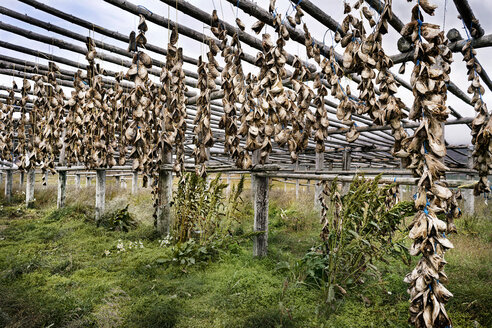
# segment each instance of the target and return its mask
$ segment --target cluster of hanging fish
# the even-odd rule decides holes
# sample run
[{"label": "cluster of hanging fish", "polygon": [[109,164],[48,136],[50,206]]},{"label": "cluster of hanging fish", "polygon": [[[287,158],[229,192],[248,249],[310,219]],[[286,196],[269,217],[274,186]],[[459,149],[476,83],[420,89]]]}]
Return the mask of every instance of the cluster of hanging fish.
[{"label": "cluster of hanging fish", "polygon": [[[414,103],[409,115],[411,119],[420,121],[420,126],[415,130],[414,135],[401,141],[402,148],[396,155],[406,159],[407,168],[413,171],[414,176],[419,177],[415,206],[418,211],[409,226],[409,236],[413,241],[410,251],[412,256],[422,255],[414,270],[405,277],[404,281],[409,284],[408,292],[410,296],[410,322],[417,327],[447,327],[452,325],[444,306],[452,295],[444,286],[448,279],[443,270],[445,264],[444,253],[453,246],[445,234],[457,231],[453,220],[461,214],[457,205],[458,195],[452,192],[441,179],[448,168],[442,163],[446,152],[443,135],[444,123],[450,111],[445,105],[447,90],[446,85],[449,81],[450,65],[452,61],[451,52],[446,46],[448,41],[438,25],[424,23],[423,11],[432,16],[436,7],[425,0],[421,0],[413,7],[411,22],[405,25],[401,34],[414,42],[414,67],[411,77],[414,99]],[[446,213],[446,222],[437,217],[442,213]]]},{"label": "cluster of hanging fish", "polygon": [[479,172],[479,180],[474,189],[475,196],[490,192],[490,188],[488,179],[488,175],[492,173],[492,121],[486,105],[482,97],[486,89],[481,85],[479,75],[482,69],[480,65],[475,59],[476,52],[471,45],[471,40],[469,40],[462,49],[463,57],[463,61],[465,61],[468,72],[468,79],[471,83],[467,91],[474,96],[472,98],[472,103],[477,114],[475,118],[472,122],[472,142],[474,146],[474,150],[472,154],[474,161],[473,167]]},{"label": "cluster of hanging fish", "polygon": [[[14,81],[10,92],[6,104],[0,104],[0,154],[2,158],[12,162],[17,162],[20,170],[29,170],[37,166],[44,172],[49,171],[53,173],[63,145],[64,113],[63,109],[64,101],[63,91],[56,81],[56,74],[60,71],[54,63],[50,62],[46,75],[35,74],[33,78],[34,84],[33,93],[34,99],[32,108],[28,111],[29,94],[31,93],[31,84],[24,78],[21,90],[21,99],[15,97],[15,91],[20,91]],[[19,107],[20,115],[19,119],[14,118],[15,107]],[[45,175],[43,175],[43,183],[46,184]]]},{"label": "cluster of hanging fish", "polygon": [[[201,55],[198,60],[198,79],[197,86],[200,91],[200,94],[197,100],[197,110],[194,122],[195,126],[193,130],[194,134],[193,139],[195,146],[193,153],[195,160],[195,168],[197,175],[204,177],[206,176],[206,168],[205,164],[209,157],[207,149],[213,146],[214,142],[210,124],[211,116],[211,93],[216,87],[215,80],[220,74],[217,69],[217,63],[213,57],[213,53],[212,52],[216,50],[214,46],[210,46],[210,54],[206,54],[213,59],[210,63],[203,62]],[[209,40],[210,44],[215,44],[212,40]]]}]

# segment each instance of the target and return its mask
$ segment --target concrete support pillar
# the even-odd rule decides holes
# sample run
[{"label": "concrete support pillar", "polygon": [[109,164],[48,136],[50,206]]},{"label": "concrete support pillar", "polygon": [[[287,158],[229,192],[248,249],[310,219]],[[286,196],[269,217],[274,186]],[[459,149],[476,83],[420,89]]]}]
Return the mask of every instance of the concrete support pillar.
[{"label": "concrete support pillar", "polygon": [[132,194],[136,194],[138,190],[138,171],[137,173],[136,171],[132,173]]},{"label": "concrete support pillar", "polygon": [[76,189],[80,189],[81,185],[81,176],[80,174],[76,174],[75,177],[75,185]]},{"label": "concrete support pillar", "polygon": [[58,178],[57,199],[57,208],[61,208],[65,206],[66,196],[67,173],[67,172],[68,171],[58,171]]},{"label": "concrete support pillar", "polygon": [[254,231],[260,233],[254,237],[253,250],[253,256],[258,257],[267,256],[268,240],[268,209],[269,177],[263,177],[253,173],[252,177],[254,208]]},{"label": "concrete support pillar", "polygon": [[95,215],[96,223],[99,225],[101,219],[105,209],[105,203],[106,181],[106,170],[102,169],[97,169],[96,172],[96,196]]},{"label": "concrete support pillar", "polygon": [[13,182],[13,175],[12,170],[8,169],[4,172],[6,173],[5,180],[5,190],[4,188],[5,194],[5,198],[7,202],[10,202],[12,198]]},{"label": "concrete support pillar", "polygon": [[85,185],[86,187],[90,187],[91,185],[91,179],[92,179],[90,175],[86,175],[86,181]]},{"label": "concrete support pillar", "polygon": [[34,196],[35,176],[35,171],[36,170],[32,169],[27,172],[26,194],[26,207],[31,208],[29,207],[33,207],[34,203]]}]

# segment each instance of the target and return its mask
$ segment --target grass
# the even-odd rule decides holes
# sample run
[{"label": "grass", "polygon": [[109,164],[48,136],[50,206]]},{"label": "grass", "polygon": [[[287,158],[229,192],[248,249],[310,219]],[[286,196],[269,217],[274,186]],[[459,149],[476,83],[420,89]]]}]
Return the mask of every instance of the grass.
[{"label": "grass", "polygon": [[[296,282],[291,268],[311,247],[319,242],[319,225],[317,213],[312,209],[313,195],[304,191],[297,202],[290,187],[286,194],[281,184],[271,190],[270,209],[269,255],[262,259],[252,259],[252,239],[243,237],[223,250],[216,261],[184,268],[164,261],[173,257],[170,247],[160,247],[159,237],[154,234],[151,222],[152,208],[148,189],[134,196],[116,187],[108,187],[107,206],[109,211],[129,205],[129,210],[140,223],[137,228],[127,233],[110,231],[95,227],[93,220],[93,190],[84,188],[76,192],[70,185],[66,208],[59,210],[53,208],[56,195],[51,188],[36,190],[36,209],[26,209],[23,204],[23,194],[17,190],[14,194],[14,203],[6,204],[0,200],[0,327],[265,327],[408,327],[408,298],[403,277],[414,267],[394,260],[378,264],[382,274],[361,287],[350,290],[346,298],[330,309],[322,302],[323,292]],[[451,237],[456,248],[447,253],[447,272],[450,278],[449,288],[454,295],[447,307],[455,327],[492,327],[492,223],[490,207],[481,206],[478,216],[466,216],[458,222],[460,234]],[[253,216],[249,190],[246,190],[238,234],[245,236],[252,230]],[[145,246],[129,248],[130,243],[139,241]],[[120,242],[126,250],[118,252]]]}]

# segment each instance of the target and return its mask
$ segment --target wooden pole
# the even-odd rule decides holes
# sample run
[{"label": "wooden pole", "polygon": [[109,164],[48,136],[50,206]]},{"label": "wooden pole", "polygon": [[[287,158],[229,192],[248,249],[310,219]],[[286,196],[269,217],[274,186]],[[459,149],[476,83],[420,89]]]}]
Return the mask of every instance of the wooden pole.
[{"label": "wooden pole", "polygon": [[116,188],[121,188],[121,176],[115,176],[115,180]]},{"label": "wooden pole", "polygon": [[284,181],[284,193],[288,192],[287,191],[287,178],[285,178]]},{"label": "wooden pole", "polygon": [[47,188],[48,184],[48,180],[49,176],[47,171],[45,172],[44,173],[44,180],[46,183],[44,187]]},{"label": "wooden pole", "polygon": [[5,180],[5,197],[7,203],[11,202],[12,196],[13,178],[13,174],[11,169],[6,169],[8,170],[5,170],[6,175]]},{"label": "wooden pole", "polygon": [[229,196],[231,192],[231,178],[230,174],[227,174],[226,179],[227,186],[226,191],[226,195]]},{"label": "wooden pole", "polygon": [[[261,177],[254,173],[251,176],[254,195],[254,232],[259,234],[255,235],[253,246],[253,256],[258,257],[267,256],[268,240],[268,209],[269,177]],[[257,149],[253,156],[254,162],[258,163],[259,153]]]},{"label": "wooden pole", "polygon": [[[321,153],[316,153],[315,162],[315,167],[316,171],[320,171],[323,170],[324,152],[319,152]],[[322,192],[322,186],[317,183],[315,185],[315,193],[314,200],[315,208],[320,209],[321,204],[320,206],[319,198]]]},{"label": "wooden pole", "polygon": [[106,170],[102,169],[97,169],[96,172],[96,197],[95,214],[96,223],[99,225],[101,219],[104,212],[105,206],[105,202],[106,180]]},{"label": "wooden pole", "polygon": [[35,171],[36,170],[32,169],[27,172],[26,194],[26,207],[30,208],[31,207],[33,206],[34,202],[34,195],[35,175]]},{"label": "wooden pole", "polygon": [[[467,190],[463,190],[464,206],[465,213],[469,215],[473,215],[475,211],[475,201],[474,190],[472,189],[465,189]],[[473,169],[473,163],[472,150],[468,150],[468,162],[467,164],[469,169]],[[467,175],[467,179],[470,180],[474,177],[471,175]]]},{"label": "wooden pole", "polygon": [[[162,235],[169,235],[170,231],[171,221],[171,213],[170,204],[172,193],[172,188],[170,183],[170,179],[172,182],[172,172],[167,170],[162,169],[159,171],[158,182],[158,200],[159,204],[157,208],[157,216],[155,224],[157,231]],[[163,154],[163,164],[170,164],[172,159],[172,155],[170,151]]]},{"label": "wooden pole", "polygon": [[75,185],[76,189],[80,189],[81,187],[81,176],[80,174],[76,174],[75,177]]},{"label": "wooden pole", "polygon": [[[296,179],[295,193],[296,199],[297,201],[299,198],[299,179]],[[297,160],[295,166],[295,171],[298,171],[299,169],[299,160]]]},{"label": "wooden pole", "polygon": [[86,175],[86,181],[85,185],[86,187],[90,187],[91,185],[91,177],[88,175]]},{"label": "wooden pole", "polygon": [[138,190],[138,172],[136,171],[135,170],[132,174],[132,194],[136,194]]},{"label": "wooden pole", "polygon": [[57,201],[57,208],[62,208],[65,206],[66,196],[66,191],[67,175],[67,171],[58,171],[58,180]]},{"label": "wooden pole", "polygon": [[21,190],[24,186],[25,177],[25,173],[24,171],[20,171],[19,181],[20,187]]}]

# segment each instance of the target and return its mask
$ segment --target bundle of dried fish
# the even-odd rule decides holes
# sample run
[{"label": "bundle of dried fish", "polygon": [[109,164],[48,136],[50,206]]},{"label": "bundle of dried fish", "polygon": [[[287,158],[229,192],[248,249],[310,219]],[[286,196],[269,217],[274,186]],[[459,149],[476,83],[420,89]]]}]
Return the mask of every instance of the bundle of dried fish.
[{"label": "bundle of dried fish", "polygon": [[445,251],[454,247],[444,233],[454,231],[454,224],[448,219],[447,223],[438,218],[438,214],[447,212],[453,203],[453,194],[440,179],[448,168],[441,162],[446,153],[443,137],[443,123],[447,118],[449,111],[445,104],[446,98],[446,84],[449,80],[451,52],[446,46],[447,40],[438,25],[423,23],[422,10],[431,15],[436,7],[427,1],[419,1],[412,11],[412,20],[402,29],[402,34],[411,38],[415,48],[415,65],[411,79],[415,100],[409,118],[421,120],[421,124],[415,131],[413,136],[405,138],[402,142],[402,149],[399,153],[400,156],[409,158],[410,164],[408,168],[412,169],[414,175],[420,177],[415,205],[418,211],[409,227],[409,237],[414,240],[410,251],[413,256],[423,254],[421,259],[414,270],[405,277],[405,282],[410,284],[408,291],[410,295],[410,322],[417,327],[449,327],[451,323],[444,306],[452,295],[443,285],[447,280],[443,268],[446,263],[444,256]]},{"label": "bundle of dried fish", "polygon": [[[398,90],[398,84],[389,69],[393,66],[393,62],[385,53],[383,47],[381,47],[375,56],[376,60],[376,69],[379,71],[376,78],[376,82],[379,86],[380,95],[377,100],[377,105],[378,109],[372,111],[373,120],[375,124],[382,125],[390,124],[395,142],[392,149],[392,155],[395,156],[402,150],[402,141],[408,136],[401,123],[403,119],[407,117],[403,112],[404,104],[396,94]],[[387,21],[392,15],[391,5],[393,0],[386,0],[378,26],[382,26],[375,31],[387,31]],[[403,157],[404,164],[410,164]]]},{"label": "bundle of dried fish", "polygon": [[31,160],[34,154],[33,149],[34,148],[33,143],[32,132],[29,128],[29,122],[26,105],[29,99],[28,93],[30,92],[31,86],[29,82],[24,77],[23,81],[23,85],[21,89],[21,93],[22,97],[18,102],[21,114],[20,118],[18,122],[17,133],[17,144],[15,152],[18,155],[19,161],[18,165],[20,170],[29,170],[33,168],[35,164],[35,162]]},{"label": "bundle of dried fish", "polygon": [[[363,114],[368,113],[374,119],[374,112],[378,110],[374,85],[373,81],[376,76],[374,69],[376,65],[375,57],[382,48],[381,43],[381,32],[379,28],[383,25],[378,24],[371,34],[367,35],[362,19],[359,19],[348,12],[343,22],[341,30],[345,35],[341,42],[341,46],[345,48],[343,56],[343,65],[345,69],[351,70],[361,77],[361,81],[358,86],[360,102],[364,105],[358,107],[358,114]],[[374,22],[371,14],[367,7],[363,6],[360,17],[365,17],[370,22]],[[376,25],[374,23],[370,26]]]},{"label": "bundle of dried fish", "polygon": [[206,169],[205,164],[208,159],[207,149],[213,146],[213,137],[210,125],[211,112],[210,103],[210,94],[215,88],[215,77],[207,69],[207,64],[202,61],[201,55],[198,60],[198,80],[197,85],[200,91],[200,94],[197,101],[197,112],[194,121],[195,126],[193,130],[194,134],[193,139],[195,146],[193,153],[195,160],[195,167],[197,175],[204,177],[206,176]]},{"label": "bundle of dried fish", "polygon": [[[291,155],[291,160],[296,161],[298,157],[298,153],[302,152],[307,147],[309,138],[311,137],[312,128],[315,122],[315,117],[310,109],[309,109],[311,101],[315,95],[311,88],[307,84],[303,83],[310,77],[310,73],[298,57],[296,55],[293,65],[295,69],[291,81],[296,95],[297,105],[292,107],[292,137],[289,141],[289,148]],[[295,144],[295,149],[291,149],[291,144]]]},{"label": "bundle of dried fish", "polygon": [[13,162],[14,158],[14,133],[15,129],[14,125],[15,123],[13,118],[15,98],[15,93],[14,89],[18,89],[14,81],[13,83],[13,87],[8,90],[8,97],[5,104],[0,102],[0,112],[1,118],[0,129],[1,127],[0,134],[1,137],[0,142],[0,152],[1,158],[8,161]]},{"label": "bundle of dried fish", "polygon": [[[46,100],[40,114],[42,119],[39,125],[39,131],[43,134],[39,146],[39,156],[37,159],[42,163],[40,167],[43,173],[48,170],[54,174],[55,172],[54,168],[64,141],[62,137],[64,126],[64,96],[62,88],[57,83],[55,74],[59,73],[59,69],[54,63],[50,62],[48,75],[43,77],[47,81],[44,85]],[[46,185],[45,177],[47,175],[43,174],[43,184]]]},{"label": "bundle of dried fish", "polygon": [[[215,9],[212,16],[216,18],[213,22],[213,30],[220,41],[222,47],[221,56],[224,58],[225,66],[221,74],[221,87],[224,92],[224,96],[222,102],[224,110],[224,114],[221,118],[219,124],[219,128],[223,128],[225,133],[224,147],[224,151],[230,155],[238,167],[247,168],[242,166],[245,162],[244,151],[240,145],[240,140],[238,134],[238,110],[236,104],[237,102],[244,104],[246,100],[246,91],[244,85],[244,75],[241,63],[241,57],[243,53],[237,33],[233,34],[231,44],[228,41],[226,32],[219,23]],[[213,40],[209,40],[209,46],[210,50],[207,54],[209,61],[208,67],[212,77],[215,79],[219,74],[217,69],[218,64],[214,57],[220,50]]]},{"label": "bundle of dried fish", "polygon": [[101,168],[110,167],[116,165],[116,161],[114,157],[116,151],[114,141],[114,125],[115,115],[112,113],[116,110],[108,105],[108,96],[113,92],[112,89],[105,89],[102,80],[103,69],[95,62],[96,52],[95,41],[88,37],[86,44],[87,49],[86,58],[90,64],[87,67],[87,76],[89,83],[89,87],[85,93],[82,108],[84,114],[84,135],[83,144],[92,146],[85,148],[83,159],[86,166],[90,168]]},{"label": "bundle of dried fish", "polygon": [[462,49],[463,59],[466,63],[468,74],[468,80],[472,82],[468,89],[468,93],[473,94],[472,103],[477,114],[472,123],[472,129],[471,133],[474,146],[474,150],[472,155],[474,160],[474,168],[479,172],[479,180],[474,189],[475,196],[485,193],[489,193],[490,191],[488,176],[492,171],[492,121],[491,116],[483,99],[485,89],[481,84],[479,74],[482,69],[475,59],[476,52],[471,45],[471,40],[469,40]]},{"label": "bundle of dried fish", "polygon": [[282,24],[281,15],[276,15],[273,21],[273,25],[278,36],[277,40],[274,44],[269,34],[264,34],[262,42],[262,52],[257,55],[257,63],[261,68],[258,78],[258,82],[253,89],[253,96],[257,97],[259,105],[257,109],[265,114],[265,125],[258,125],[258,133],[262,143],[257,147],[252,147],[260,150],[260,163],[264,163],[272,149],[271,139],[274,138],[280,146],[284,145],[289,133],[285,131],[288,121],[288,113],[290,110],[291,104],[284,88],[282,81],[286,75],[285,65],[287,58],[287,54],[284,48],[286,41],[290,37],[286,27]]},{"label": "bundle of dried fish", "polygon": [[182,48],[175,49],[178,38],[177,26],[172,32],[169,44],[168,45],[168,53],[166,65],[171,75],[172,83],[169,89],[170,93],[167,95],[168,99],[168,109],[173,121],[173,125],[176,130],[175,144],[176,154],[174,166],[174,171],[180,176],[184,170],[184,147],[186,127],[186,100],[185,93],[187,89],[184,83],[185,75],[183,71],[183,52]]},{"label": "bundle of dried fish", "polygon": [[71,93],[71,97],[65,104],[65,110],[67,111],[66,122],[66,134],[65,139],[66,147],[65,154],[68,165],[84,162],[83,156],[85,147],[89,146],[82,143],[84,132],[82,128],[85,117],[85,114],[82,109],[82,105],[85,98],[85,89],[88,87],[84,83],[84,77],[82,71],[78,70],[74,75],[74,89]]},{"label": "bundle of dried fish", "polygon": [[313,101],[316,108],[315,117],[315,121],[313,127],[315,132],[314,139],[316,143],[315,151],[318,153],[323,153],[325,149],[324,141],[328,134],[327,134],[329,123],[327,112],[325,106],[325,101],[324,97],[328,95],[328,89],[322,84],[321,80],[320,75],[316,75],[313,86],[316,90],[316,96]]}]

